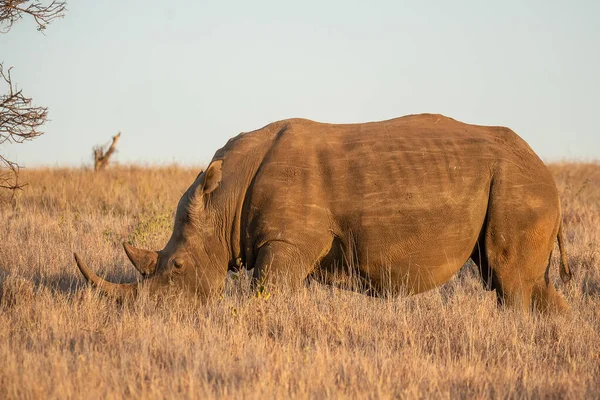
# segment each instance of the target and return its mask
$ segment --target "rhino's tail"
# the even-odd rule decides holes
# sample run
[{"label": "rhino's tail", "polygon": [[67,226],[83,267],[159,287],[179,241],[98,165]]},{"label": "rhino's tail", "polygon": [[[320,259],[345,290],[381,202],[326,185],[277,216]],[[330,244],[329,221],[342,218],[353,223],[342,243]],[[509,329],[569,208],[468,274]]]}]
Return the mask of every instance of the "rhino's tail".
[{"label": "rhino's tail", "polygon": [[571,272],[568,264],[566,251],[565,246],[563,230],[563,225],[561,221],[559,228],[557,236],[559,249],[560,253],[560,276],[563,282],[563,283],[567,283],[572,277],[572,273]]}]

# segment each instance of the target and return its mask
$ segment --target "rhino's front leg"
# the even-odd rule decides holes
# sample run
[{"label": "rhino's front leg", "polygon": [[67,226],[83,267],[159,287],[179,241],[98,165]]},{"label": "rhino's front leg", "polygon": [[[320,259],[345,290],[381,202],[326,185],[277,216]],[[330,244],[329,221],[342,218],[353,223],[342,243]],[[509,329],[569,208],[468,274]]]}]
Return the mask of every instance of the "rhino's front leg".
[{"label": "rhino's front leg", "polygon": [[260,286],[264,286],[270,290],[280,290],[284,288],[290,288],[293,290],[303,287],[305,279],[314,269],[317,260],[307,256],[306,252],[301,251],[297,246],[284,241],[270,241],[261,246],[258,252],[253,275],[256,284]]}]

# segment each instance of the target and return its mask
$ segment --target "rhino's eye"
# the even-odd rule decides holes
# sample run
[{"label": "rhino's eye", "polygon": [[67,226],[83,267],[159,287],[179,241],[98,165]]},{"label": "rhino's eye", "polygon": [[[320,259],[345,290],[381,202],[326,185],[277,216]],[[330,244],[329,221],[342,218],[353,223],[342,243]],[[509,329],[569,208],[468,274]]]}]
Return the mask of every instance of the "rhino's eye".
[{"label": "rhino's eye", "polygon": [[174,267],[178,269],[181,269],[183,266],[183,261],[180,259],[174,259],[173,262]]}]

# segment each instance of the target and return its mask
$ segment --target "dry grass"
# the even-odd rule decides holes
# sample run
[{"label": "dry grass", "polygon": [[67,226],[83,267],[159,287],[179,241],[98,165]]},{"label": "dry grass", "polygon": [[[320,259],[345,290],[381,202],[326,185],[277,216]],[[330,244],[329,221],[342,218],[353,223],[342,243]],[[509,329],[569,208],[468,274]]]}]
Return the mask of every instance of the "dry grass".
[{"label": "dry grass", "polygon": [[[29,184],[16,201],[0,204],[0,398],[113,398],[302,397],[521,397],[532,398],[547,397],[592,398],[600,395],[600,164],[563,164],[550,166],[557,179],[565,212],[569,258],[575,277],[569,285],[561,287],[573,309],[571,317],[540,317],[497,308],[494,293],[484,291],[468,265],[444,287],[418,296],[380,300],[316,285],[290,296],[274,296],[265,301],[251,296],[245,276],[230,282],[222,298],[206,307],[178,297],[158,301],[144,298],[123,307],[112,303],[85,286],[71,258],[75,249],[91,262],[92,267],[115,280],[135,279],[134,269],[127,262],[119,242],[128,240],[141,247],[160,248],[170,236],[172,215],[178,199],[199,171],[174,167],[158,168],[119,167],[100,174],[78,169],[50,169],[26,171],[23,177]],[[559,270],[555,258],[551,276],[556,282]]]}]

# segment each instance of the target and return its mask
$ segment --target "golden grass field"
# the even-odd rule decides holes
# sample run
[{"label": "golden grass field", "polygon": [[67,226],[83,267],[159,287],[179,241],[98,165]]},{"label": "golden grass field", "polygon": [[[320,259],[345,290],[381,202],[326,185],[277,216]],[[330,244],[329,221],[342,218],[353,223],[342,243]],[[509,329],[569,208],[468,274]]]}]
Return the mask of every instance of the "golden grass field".
[{"label": "golden grass field", "polygon": [[[176,203],[200,170],[177,167],[115,167],[98,174],[88,169],[42,169],[23,171],[21,179],[30,184],[13,199],[5,198],[0,207],[0,398],[235,398],[342,398],[468,398],[600,398],[600,164],[565,163],[550,165],[558,186],[564,211],[568,256],[575,278],[566,285],[558,284],[572,308],[571,316],[539,316],[496,307],[495,293],[484,291],[473,268],[468,263],[447,285],[417,296],[377,299],[314,284],[295,294],[272,296],[266,300],[252,296],[246,275],[230,280],[222,297],[207,305],[195,304],[183,296],[157,300],[145,297],[123,306],[101,297],[86,285],[72,258],[75,250],[101,275],[116,281],[136,280],[135,270],[128,262],[120,243],[125,240],[143,248],[161,249],[170,235]],[[556,250],[550,278],[559,283]]]}]

